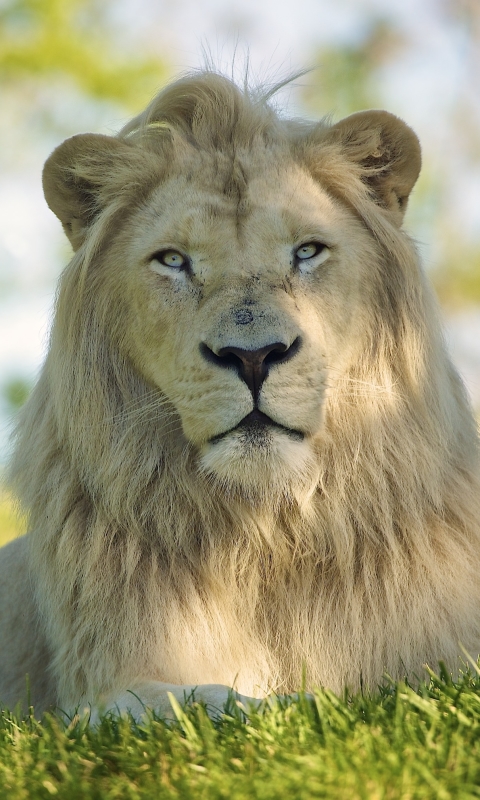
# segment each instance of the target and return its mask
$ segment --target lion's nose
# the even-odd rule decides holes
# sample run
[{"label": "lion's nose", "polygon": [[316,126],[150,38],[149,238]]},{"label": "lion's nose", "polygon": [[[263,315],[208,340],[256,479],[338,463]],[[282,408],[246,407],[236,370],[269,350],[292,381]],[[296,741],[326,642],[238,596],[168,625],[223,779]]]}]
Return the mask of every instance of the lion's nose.
[{"label": "lion's nose", "polygon": [[216,353],[204,343],[200,343],[200,350],[204,358],[208,361],[224,368],[234,368],[247,385],[251,392],[255,402],[257,402],[261,386],[268,374],[269,370],[273,365],[286,362],[298,352],[301,346],[301,337],[297,336],[290,346],[282,342],[275,342],[258,349],[250,350],[232,346],[225,346]]}]

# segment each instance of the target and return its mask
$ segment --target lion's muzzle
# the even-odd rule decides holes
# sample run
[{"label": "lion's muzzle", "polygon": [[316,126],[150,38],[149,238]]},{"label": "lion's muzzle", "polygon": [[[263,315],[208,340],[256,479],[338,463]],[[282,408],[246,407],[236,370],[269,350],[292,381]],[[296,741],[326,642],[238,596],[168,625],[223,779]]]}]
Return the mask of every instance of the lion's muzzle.
[{"label": "lion's muzzle", "polygon": [[200,351],[204,359],[215,364],[221,368],[234,369],[246,384],[251,392],[256,405],[257,403],[261,387],[270,369],[273,365],[286,362],[296,355],[300,349],[302,341],[298,335],[291,344],[278,341],[269,344],[257,349],[246,349],[230,345],[223,346],[216,352],[203,341],[200,345]]}]

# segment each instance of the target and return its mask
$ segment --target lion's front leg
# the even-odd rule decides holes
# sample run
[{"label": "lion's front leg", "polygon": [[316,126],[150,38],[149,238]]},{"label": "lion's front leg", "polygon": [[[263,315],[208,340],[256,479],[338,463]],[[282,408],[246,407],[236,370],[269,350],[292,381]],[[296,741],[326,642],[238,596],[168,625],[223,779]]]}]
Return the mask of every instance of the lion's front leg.
[{"label": "lion's front leg", "polygon": [[224,712],[227,705],[232,702],[242,704],[247,711],[251,706],[258,707],[262,701],[248,696],[243,695],[224,685],[219,684],[181,685],[165,683],[157,681],[146,681],[126,691],[105,700],[92,709],[90,720],[92,725],[97,723],[102,714],[111,711],[119,714],[130,713],[137,722],[151,710],[168,720],[176,718],[169,695],[173,696],[178,703],[183,706],[187,702],[198,702],[205,703],[210,716],[216,716]]}]

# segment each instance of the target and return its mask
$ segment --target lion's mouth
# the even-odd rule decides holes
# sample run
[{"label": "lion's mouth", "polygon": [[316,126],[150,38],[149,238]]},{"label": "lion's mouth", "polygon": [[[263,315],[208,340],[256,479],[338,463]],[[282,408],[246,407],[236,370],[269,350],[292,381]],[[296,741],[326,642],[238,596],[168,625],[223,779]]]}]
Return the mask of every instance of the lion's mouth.
[{"label": "lion's mouth", "polygon": [[228,430],[211,438],[209,443],[214,444],[230,434],[236,432],[243,432],[252,439],[264,436],[267,431],[272,428],[280,430],[291,438],[298,441],[303,441],[304,435],[301,431],[284,426],[269,417],[258,409],[254,409],[235,426]]}]

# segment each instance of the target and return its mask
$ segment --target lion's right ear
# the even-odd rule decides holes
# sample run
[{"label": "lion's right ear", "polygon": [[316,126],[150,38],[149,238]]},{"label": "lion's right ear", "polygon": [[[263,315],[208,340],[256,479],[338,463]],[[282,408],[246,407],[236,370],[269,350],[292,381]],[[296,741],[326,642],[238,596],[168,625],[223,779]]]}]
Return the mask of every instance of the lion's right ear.
[{"label": "lion's right ear", "polygon": [[82,243],[89,227],[108,200],[108,190],[109,178],[114,174],[122,173],[122,169],[133,149],[130,145],[118,139],[108,136],[96,134],[81,134],[72,137],[56,148],[46,162],[43,171],[43,186],[45,198],[50,208],[60,220],[75,251]]},{"label": "lion's right ear", "polygon": [[332,126],[327,132],[326,140],[338,143],[345,157],[360,168],[362,181],[369,187],[372,197],[376,203],[389,211],[397,222],[401,224],[409,196],[420,172],[421,164],[421,153],[419,141],[413,130],[402,120],[387,111],[371,110],[355,113]]}]

